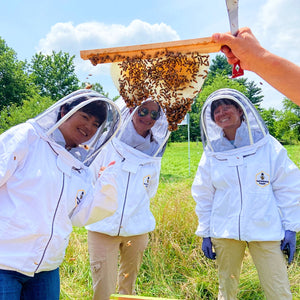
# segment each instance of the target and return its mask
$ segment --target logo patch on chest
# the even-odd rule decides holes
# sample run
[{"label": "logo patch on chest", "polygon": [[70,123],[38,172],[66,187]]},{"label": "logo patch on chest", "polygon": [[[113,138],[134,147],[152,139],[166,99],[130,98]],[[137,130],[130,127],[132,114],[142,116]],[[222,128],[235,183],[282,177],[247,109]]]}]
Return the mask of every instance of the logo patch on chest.
[{"label": "logo patch on chest", "polygon": [[270,178],[269,174],[268,174],[263,171],[262,171],[257,174],[256,175],[256,184],[262,187],[264,187],[270,184]]},{"label": "logo patch on chest", "polygon": [[77,191],[75,203],[76,203],[76,206],[79,205],[79,204],[82,200],[85,194],[86,194],[85,190],[81,189]]},{"label": "logo patch on chest", "polygon": [[144,177],[143,178],[143,184],[146,190],[148,188],[150,183],[151,177],[152,176],[148,175]]}]

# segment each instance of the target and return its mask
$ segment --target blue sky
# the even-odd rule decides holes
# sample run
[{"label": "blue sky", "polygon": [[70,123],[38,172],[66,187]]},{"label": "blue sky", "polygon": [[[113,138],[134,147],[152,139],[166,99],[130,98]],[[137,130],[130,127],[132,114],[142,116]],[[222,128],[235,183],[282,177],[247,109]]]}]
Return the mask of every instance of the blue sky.
[{"label": "blue sky", "polygon": [[[87,50],[101,48],[205,37],[210,37],[213,33],[229,31],[229,25],[225,0],[178,0],[126,1],[112,0],[108,1],[50,0],[45,1],[29,0],[25,1],[17,0],[0,1],[0,37],[6,41],[7,45],[15,50],[19,59],[30,61],[33,55],[40,51],[46,54],[61,50],[75,56],[76,73],[81,81],[99,82],[111,98],[118,94],[109,75],[109,64],[94,66],[88,61],[83,61],[80,57],[80,50]],[[263,46],[271,51],[300,65],[300,0],[239,0],[239,27],[249,26],[253,31]],[[251,72],[246,72],[245,76],[254,81],[262,88],[265,99],[262,105],[267,108],[272,107],[279,109],[284,96],[277,92],[265,82]],[[216,54],[211,54],[212,59]]]}]

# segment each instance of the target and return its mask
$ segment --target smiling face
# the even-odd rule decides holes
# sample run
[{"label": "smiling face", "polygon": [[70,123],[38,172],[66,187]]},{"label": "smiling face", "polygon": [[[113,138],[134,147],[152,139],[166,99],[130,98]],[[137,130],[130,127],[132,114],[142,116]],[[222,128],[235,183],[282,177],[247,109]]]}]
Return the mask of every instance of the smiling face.
[{"label": "smiling face", "polygon": [[[61,125],[60,124],[59,128],[64,137],[66,144],[66,148],[71,147],[75,147],[90,140],[93,137],[100,125],[99,121],[96,117],[84,112],[80,110],[76,112],[68,119]],[[65,113],[61,112],[61,117],[63,117]]]},{"label": "smiling face", "polygon": [[241,118],[243,114],[243,113],[242,109],[238,108],[235,106],[231,104],[221,104],[214,110],[213,115],[214,120],[216,124],[222,128],[224,132],[226,137],[230,140],[234,140],[236,131],[240,126],[241,124]]},{"label": "smiling face", "polygon": [[[147,101],[141,105],[135,113],[132,119],[136,132],[145,138],[149,132],[149,131],[154,125],[156,121],[150,116],[152,115],[153,116],[154,114],[150,112],[158,112],[160,111],[158,103],[157,103],[153,101]],[[138,110],[145,108],[149,111],[146,115],[142,116],[141,117],[138,111]]]}]

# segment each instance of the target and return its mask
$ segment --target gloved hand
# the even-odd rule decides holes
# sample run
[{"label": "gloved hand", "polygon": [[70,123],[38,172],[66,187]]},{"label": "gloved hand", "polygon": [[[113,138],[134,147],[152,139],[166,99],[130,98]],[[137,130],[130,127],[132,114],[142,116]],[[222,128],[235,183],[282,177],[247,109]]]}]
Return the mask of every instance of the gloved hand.
[{"label": "gloved hand", "polygon": [[202,251],[203,251],[205,256],[208,258],[213,260],[216,259],[216,253],[213,252],[212,247],[211,238],[209,237],[205,237],[207,238],[203,238],[202,247]]},{"label": "gloved hand", "polygon": [[288,230],[286,230],[284,239],[281,242],[281,249],[284,253],[288,255],[288,261],[289,265],[292,261],[296,250],[296,232]]}]

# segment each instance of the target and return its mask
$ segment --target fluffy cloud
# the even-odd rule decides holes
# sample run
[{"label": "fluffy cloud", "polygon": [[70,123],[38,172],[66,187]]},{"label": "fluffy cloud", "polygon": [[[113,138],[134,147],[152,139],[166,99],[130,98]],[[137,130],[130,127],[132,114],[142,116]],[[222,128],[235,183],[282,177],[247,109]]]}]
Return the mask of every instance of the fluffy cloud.
[{"label": "fluffy cloud", "polygon": [[138,20],[134,20],[127,26],[117,24],[107,25],[102,23],[94,22],[83,23],[75,26],[71,22],[65,23],[58,23],[51,27],[51,29],[47,36],[39,41],[39,45],[36,51],[40,51],[45,54],[50,54],[53,50],[57,52],[61,50],[61,51],[70,53],[72,55],[76,55],[75,61],[76,69],[78,73],[82,72],[86,73],[91,71],[95,74],[106,73],[108,72],[108,66],[98,67],[92,66],[90,62],[81,60],[79,54],[81,50],[87,50],[101,48],[158,42],[177,40],[179,39],[178,33],[169,26],[163,23],[157,24],[151,24]]},{"label": "fluffy cloud", "polygon": [[[300,7],[300,0],[266,0],[258,11],[257,18],[251,27],[262,46],[274,53],[290,60],[297,64],[300,64],[300,55],[299,51],[300,43],[300,17],[299,13]],[[251,72],[247,72],[247,77],[250,79],[263,84],[258,86],[261,87],[265,97],[262,106],[266,108],[273,107],[277,109],[282,109],[282,99],[286,97],[280,93],[259,77]]]},{"label": "fluffy cloud", "polygon": [[299,54],[300,40],[299,38],[300,34],[300,0],[268,0],[263,6],[259,13],[257,22],[255,28],[258,38],[264,47],[277,54],[285,57],[298,64],[300,63],[300,52]]}]

